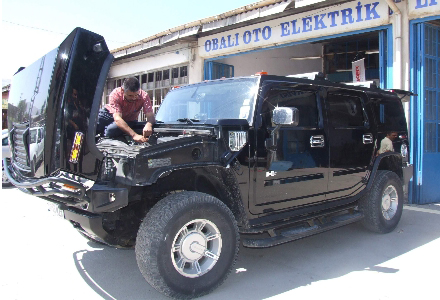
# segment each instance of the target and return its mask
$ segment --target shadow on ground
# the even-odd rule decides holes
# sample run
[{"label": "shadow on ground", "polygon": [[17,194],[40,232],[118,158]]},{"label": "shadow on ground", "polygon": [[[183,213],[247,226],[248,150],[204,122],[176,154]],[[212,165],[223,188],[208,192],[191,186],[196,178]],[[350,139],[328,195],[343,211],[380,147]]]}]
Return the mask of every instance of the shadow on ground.
[{"label": "shadow on ground", "polygon": [[[242,299],[259,299],[271,297],[316,282],[336,278],[356,271],[369,270],[382,273],[394,274],[400,270],[378,265],[422,246],[440,237],[440,213],[414,210],[407,206],[398,227],[391,233],[383,235],[372,233],[366,230],[358,223],[290,243],[266,249],[255,249],[241,248],[238,260],[231,274],[222,286],[202,299],[223,299],[227,298]],[[75,252],[73,257],[78,270],[86,282],[104,299],[166,299],[145,282],[137,267],[134,250],[121,250],[90,243],[95,249]]]}]

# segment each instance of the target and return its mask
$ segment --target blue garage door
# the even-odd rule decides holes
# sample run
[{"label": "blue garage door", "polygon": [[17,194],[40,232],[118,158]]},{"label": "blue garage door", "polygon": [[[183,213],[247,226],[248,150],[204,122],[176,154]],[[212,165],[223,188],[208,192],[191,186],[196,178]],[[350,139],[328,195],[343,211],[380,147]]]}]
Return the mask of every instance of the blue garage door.
[{"label": "blue garage door", "polygon": [[417,72],[415,77],[418,95],[417,115],[413,114],[418,138],[415,142],[416,150],[414,159],[415,165],[415,169],[413,202],[420,203],[425,203],[440,202],[440,98],[440,77],[439,73],[440,67],[440,27],[425,23],[418,23],[416,33],[416,45],[415,49],[416,65]]}]

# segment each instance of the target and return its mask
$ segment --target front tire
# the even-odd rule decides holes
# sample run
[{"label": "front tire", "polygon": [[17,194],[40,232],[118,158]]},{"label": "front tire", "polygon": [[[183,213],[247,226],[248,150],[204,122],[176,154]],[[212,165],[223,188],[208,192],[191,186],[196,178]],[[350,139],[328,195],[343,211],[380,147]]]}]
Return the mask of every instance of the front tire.
[{"label": "front tire", "polygon": [[360,208],[364,214],[363,225],[370,230],[379,233],[388,233],[394,230],[399,222],[403,211],[403,189],[401,180],[394,172],[383,170],[377,172],[370,190],[366,196],[360,201]]},{"label": "front tire", "polygon": [[237,224],[233,215],[227,206],[216,198],[209,195],[197,192],[180,192],[166,197],[157,203],[149,212],[143,221],[138,232],[135,249],[137,262],[140,270],[146,281],[158,291],[170,297],[177,298],[193,298],[207,294],[222,284],[232,269],[238,254],[239,244],[239,237]]}]

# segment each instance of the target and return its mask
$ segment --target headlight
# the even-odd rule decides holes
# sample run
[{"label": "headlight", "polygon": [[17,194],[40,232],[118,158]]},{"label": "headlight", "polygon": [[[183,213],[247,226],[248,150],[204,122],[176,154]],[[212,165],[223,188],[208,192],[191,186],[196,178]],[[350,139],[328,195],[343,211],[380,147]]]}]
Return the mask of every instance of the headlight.
[{"label": "headlight", "polygon": [[229,134],[229,147],[231,151],[238,151],[242,148],[243,148],[247,141],[247,135],[245,131],[230,131]]},{"label": "headlight", "polygon": [[407,157],[408,155],[408,146],[404,143],[402,143],[400,152],[403,158]]}]

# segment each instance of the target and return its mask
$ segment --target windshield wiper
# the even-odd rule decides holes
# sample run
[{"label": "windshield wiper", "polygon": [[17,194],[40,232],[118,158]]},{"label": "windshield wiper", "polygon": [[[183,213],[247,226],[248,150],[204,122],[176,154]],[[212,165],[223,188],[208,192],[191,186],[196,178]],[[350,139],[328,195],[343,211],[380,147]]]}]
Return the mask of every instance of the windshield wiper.
[{"label": "windshield wiper", "polygon": [[187,122],[187,124],[194,124],[194,122],[199,122],[201,121],[197,119],[181,118],[179,119],[177,119],[177,121],[182,122]]},{"label": "windshield wiper", "polygon": [[161,123],[165,123],[163,121],[157,120],[154,122],[158,124]]}]

